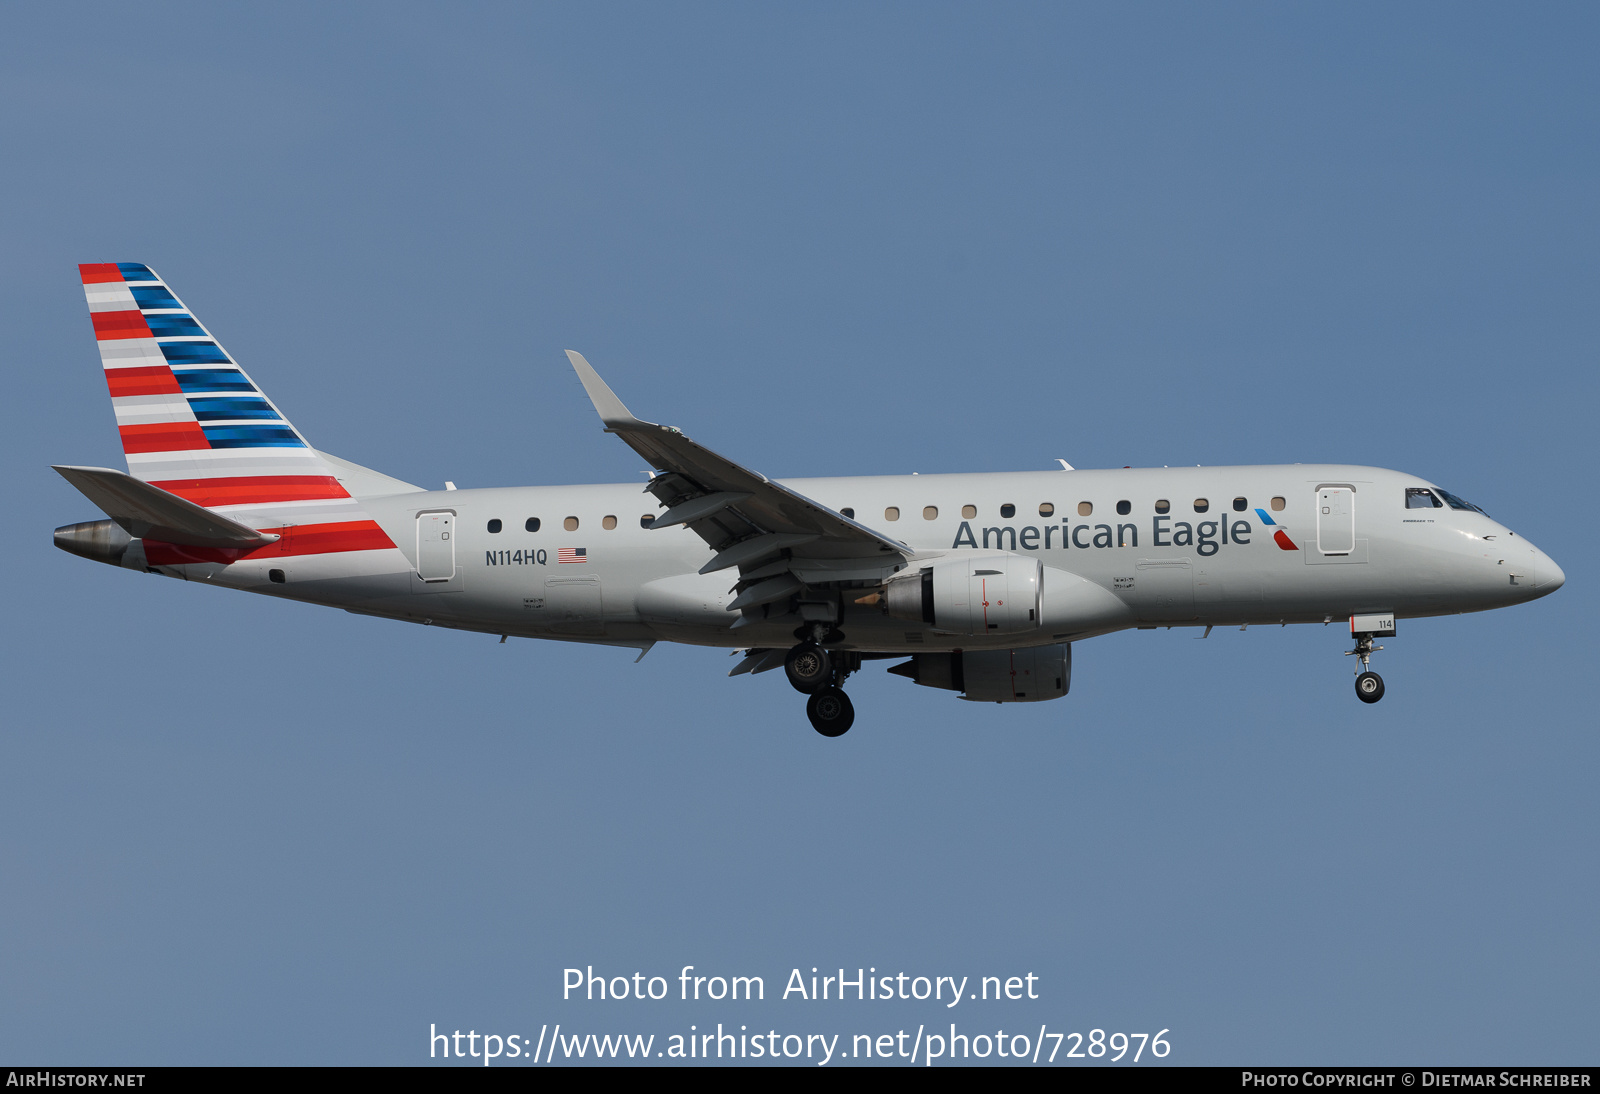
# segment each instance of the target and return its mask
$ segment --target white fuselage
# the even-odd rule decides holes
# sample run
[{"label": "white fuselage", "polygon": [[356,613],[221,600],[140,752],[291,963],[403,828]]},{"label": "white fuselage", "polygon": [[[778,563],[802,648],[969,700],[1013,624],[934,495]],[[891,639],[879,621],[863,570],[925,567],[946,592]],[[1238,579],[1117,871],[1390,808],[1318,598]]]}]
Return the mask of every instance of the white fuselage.
[{"label": "white fuselage", "polygon": [[[1351,465],[1279,465],[862,477],[785,480],[784,485],[915,549],[912,563],[963,552],[1004,552],[1036,557],[1044,566],[1041,617],[1033,631],[996,636],[952,635],[843,598],[840,648],[884,652],[1041,645],[1132,627],[1329,621],[1371,611],[1413,617],[1484,610],[1545,596],[1564,582],[1562,571],[1534,545],[1478,511],[1444,507],[1406,508],[1406,489],[1432,485],[1402,472]],[[163,567],[165,573],[392,618],[492,633],[633,646],[664,640],[725,647],[787,646],[792,626],[733,626],[740,616],[727,610],[737,572],[697,573],[713,553],[703,540],[682,526],[649,531],[640,522],[661,510],[636,483],[412,492],[359,498],[412,565],[407,572],[352,573],[350,559],[331,556]],[[448,576],[441,578],[440,542],[432,544],[431,582],[417,575],[420,521],[448,519]]]}]

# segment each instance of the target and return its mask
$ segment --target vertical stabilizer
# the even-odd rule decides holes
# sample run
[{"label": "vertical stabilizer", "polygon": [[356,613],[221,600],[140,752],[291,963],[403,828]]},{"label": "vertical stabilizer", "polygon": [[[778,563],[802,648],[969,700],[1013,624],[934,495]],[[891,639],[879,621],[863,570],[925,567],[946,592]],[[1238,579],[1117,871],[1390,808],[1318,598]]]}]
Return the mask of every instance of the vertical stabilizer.
[{"label": "vertical stabilizer", "polygon": [[130,475],[251,528],[275,533],[293,527],[295,535],[276,550],[296,554],[392,549],[395,545],[342,485],[331,468],[152,269],[140,263],[100,263],[79,266]]}]

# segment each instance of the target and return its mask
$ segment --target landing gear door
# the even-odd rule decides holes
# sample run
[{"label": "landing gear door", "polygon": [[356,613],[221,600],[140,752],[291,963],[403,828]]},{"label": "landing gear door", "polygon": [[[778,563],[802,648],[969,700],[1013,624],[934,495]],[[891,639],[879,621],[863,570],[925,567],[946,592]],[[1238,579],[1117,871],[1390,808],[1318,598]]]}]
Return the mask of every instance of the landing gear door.
[{"label": "landing gear door", "polygon": [[595,635],[604,634],[602,585],[596,576],[569,578],[553,578],[545,581],[543,599],[526,601],[524,606],[533,609],[531,617],[537,621],[536,625],[548,627],[557,633]]},{"label": "landing gear door", "polygon": [[1177,622],[1196,618],[1193,568],[1188,559],[1183,558],[1137,559],[1130,598],[1141,622]]},{"label": "landing gear door", "polygon": [[1325,485],[1317,489],[1316,501],[1318,550],[1325,555],[1348,555],[1355,550],[1355,492],[1351,487]]}]

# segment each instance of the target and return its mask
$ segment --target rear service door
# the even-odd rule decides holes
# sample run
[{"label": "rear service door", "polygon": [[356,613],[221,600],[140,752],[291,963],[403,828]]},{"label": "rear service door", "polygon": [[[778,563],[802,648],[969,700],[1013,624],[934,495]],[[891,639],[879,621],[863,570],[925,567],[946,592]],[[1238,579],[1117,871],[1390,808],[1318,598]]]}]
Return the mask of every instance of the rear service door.
[{"label": "rear service door", "polygon": [[1348,555],[1355,549],[1355,491],[1349,486],[1323,486],[1318,488],[1316,500],[1318,548],[1323,555]]},{"label": "rear service door", "polygon": [[455,514],[449,511],[419,512],[417,518],[417,568],[419,577],[425,582],[448,582],[456,573],[454,528]]}]

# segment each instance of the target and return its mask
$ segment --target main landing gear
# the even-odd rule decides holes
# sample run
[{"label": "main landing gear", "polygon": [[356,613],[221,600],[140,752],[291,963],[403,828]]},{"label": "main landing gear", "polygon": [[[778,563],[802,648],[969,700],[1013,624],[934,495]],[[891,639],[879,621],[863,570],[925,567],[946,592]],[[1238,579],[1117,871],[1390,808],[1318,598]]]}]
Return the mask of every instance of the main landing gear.
[{"label": "main landing gear", "polygon": [[1356,648],[1346,652],[1345,656],[1358,656],[1361,669],[1355,680],[1355,688],[1358,698],[1363,702],[1369,704],[1375,703],[1382,699],[1385,689],[1383,679],[1376,673],[1369,670],[1370,655],[1384,647],[1373,645],[1373,636],[1370,632],[1356,635]]},{"label": "main landing gear", "polygon": [[816,731],[826,737],[839,737],[850,729],[854,719],[853,704],[840,686],[849,674],[859,668],[861,658],[857,655],[842,651],[831,653],[811,638],[794,645],[785,658],[784,667],[787,678],[795,689],[809,696],[806,708],[808,717]]}]

